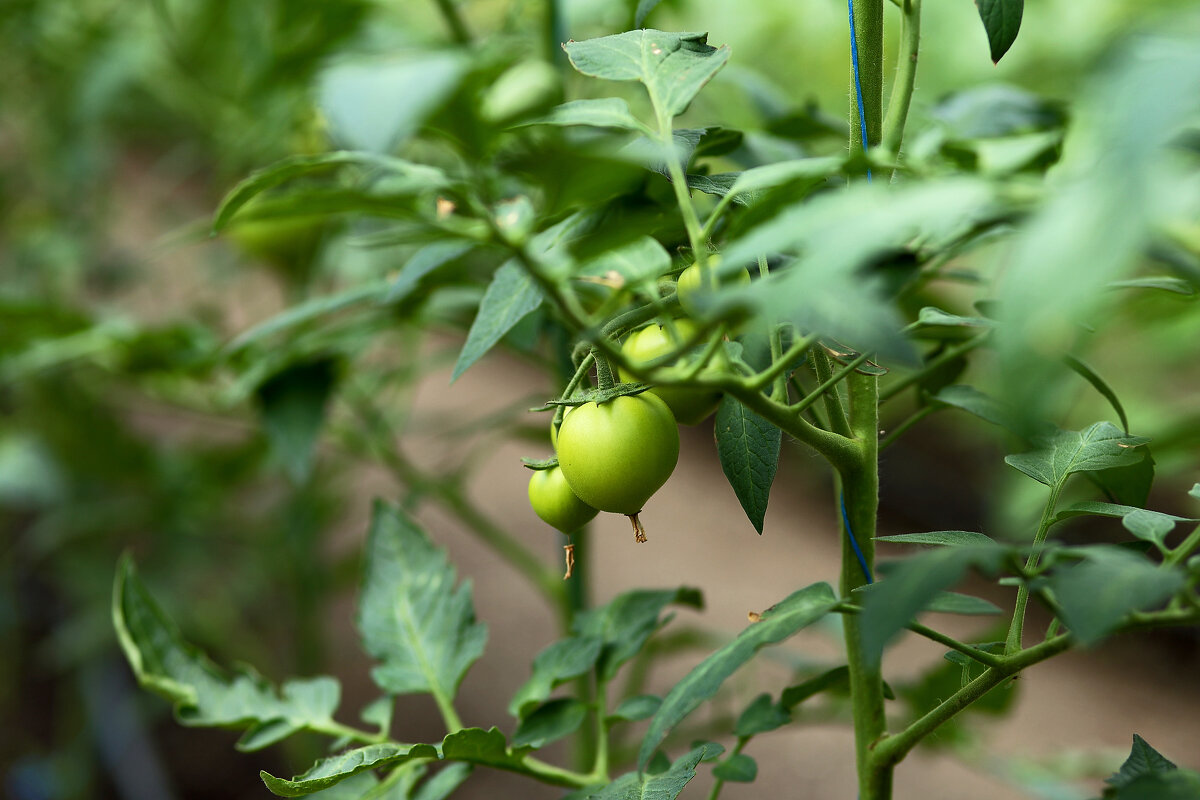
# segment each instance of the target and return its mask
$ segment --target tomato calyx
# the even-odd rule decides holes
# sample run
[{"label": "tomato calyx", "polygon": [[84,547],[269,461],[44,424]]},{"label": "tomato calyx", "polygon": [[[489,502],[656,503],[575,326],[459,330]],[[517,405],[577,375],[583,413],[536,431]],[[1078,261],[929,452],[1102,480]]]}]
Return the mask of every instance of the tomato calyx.
[{"label": "tomato calyx", "polygon": [[611,387],[589,389],[571,396],[548,401],[542,406],[529,410],[535,412],[548,411],[559,407],[572,408],[582,406],[592,402],[598,405],[606,404],[619,397],[627,397],[639,395],[651,389],[651,385],[638,382],[615,383]]}]

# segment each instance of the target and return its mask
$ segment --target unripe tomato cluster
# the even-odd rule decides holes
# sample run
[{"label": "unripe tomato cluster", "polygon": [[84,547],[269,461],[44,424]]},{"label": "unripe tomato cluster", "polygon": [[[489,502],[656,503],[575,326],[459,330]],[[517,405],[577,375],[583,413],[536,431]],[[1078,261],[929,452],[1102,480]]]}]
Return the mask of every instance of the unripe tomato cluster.
[{"label": "unripe tomato cluster", "polygon": [[[536,471],[529,483],[529,501],[540,519],[569,536],[602,511],[630,516],[638,541],[646,541],[638,515],[647,501],[665,484],[677,464],[680,442],[677,424],[697,425],[714,412],[720,400],[719,391],[667,386],[655,386],[644,392],[565,408],[559,425],[551,424],[551,441],[556,451],[558,466]],[[628,335],[620,349],[625,360],[633,369],[668,355],[694,340],[701,329],[690,319],[678,318],[665,325],[654,322]],[[706,292],[698,266],[692,264],[680,276],[677,289],[681,305],[692,315],[700,314],[696,299]],[[750,274],[744,269],[722,279],[722,284],[748,284]],[[637,377],[624,369],[618,370],[621,381],[633,382]],[[714,255],[710,263],[715,267],[718,259]]]}]

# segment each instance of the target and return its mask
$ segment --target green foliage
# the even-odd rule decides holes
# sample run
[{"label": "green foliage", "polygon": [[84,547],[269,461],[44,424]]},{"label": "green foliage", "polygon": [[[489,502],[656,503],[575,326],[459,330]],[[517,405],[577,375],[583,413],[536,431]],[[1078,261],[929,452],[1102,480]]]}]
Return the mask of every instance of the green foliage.
[{"label": "green foliage", "polygon": [[668,118],[677,116],[686,110],[700,90],[730,58],[729,47],[713,48],[707,44],[707,33],[675,33],[651,30],[638,30],[592,40],[567,43],[564,47],[573,66],[584,75],[615,81],[639,81],[645,86],[656,108]]},{"label": "green foliage", "polygon": [[782,641],[822,618],[837,604],[837,597],[827,584],[815,584],[793,594],[769,609],[732,641],[712,654],[673,687],[654,716],[639,750],[638,763],[644,767],[672,729],[703,702],[714,695],[725,680],[754,656],[762,647]]},{"label": "green foliage", "polygon": [[752,525],[761,535],[771,486],[775,478],[781,446],[781,430],[755,414],[736,400],[727,396],[722,401],[716,414],[715,433],[718,456],[722,468]]},{"label": "green foliage", "polygon": [[475,620],[469,583],[455,587],[456,573],[443,552],[433,546],[423,531],[401,511],[376,502],[368,535],[365,573],[357,620],[367,651],[381,663],[371,671],[375,681],[389,693],[430,692],[443,703],[452,700],[465,673],[482,654],[487,636],[487,627]]},{"label": "green foliage", "polygon": [[992,61],[998,63],[1015,41],[1019,32],[1024,8],[1024,0],[977,0],[976,4],[988,36]]}]

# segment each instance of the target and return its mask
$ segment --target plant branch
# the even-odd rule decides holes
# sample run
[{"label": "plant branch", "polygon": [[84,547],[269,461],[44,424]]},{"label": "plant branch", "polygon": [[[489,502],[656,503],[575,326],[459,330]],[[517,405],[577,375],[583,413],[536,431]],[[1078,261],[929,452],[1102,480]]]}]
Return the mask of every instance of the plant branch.
[{"label": "plant branch", "polygon": [[[809,397],[823,397],[825,404],[827,417],[834,432],[847,437],[851,436],[850,426],[846,416],[839,391],[835,389],[831,392],[822,390],[822,387],[833,387],[838,381],[833,379],[831,362],[828,356],[820,347],[813,349],[813,367],[820,384]],[[793,407],[798,412],[805,408],[802,401]]]},{"label": "plant branch", "polygon": [[[1048,531],[1054,520],[1054,512],[1062,486],[1061,482],[1052,489],[1046,504],[1034,538],[1032,549],[1027,559],[1024,571],[1027,574],[1036,567]],[[1021,647],[1024,621],[1029,595],[1029,587],[1023,582],[1018,591],[1013,614],[1006,639],[1005,655],[1017,652]]]},{"label": "plant branch", "polygon": [[904,420],[885,436],[880,443],[880,451],[884,450],[896,442],[905,433],[925,418],[940,410],[937,406],[931,405],[927,405]]},{"label": "plant branch", "polygon": [[880,393],[880,404],[885,403],[931,373],[953,360],[979,346],[989,337],[991,331],[986,331],[944,351],[917,371],[890,385]]},{"label": "plant branch", "polygon": [[901,51],[897,59],[896,74],[884,124],[881,144],[884,150],[898,157],[902,142],[915,85],[920,43],[921,0],[902,0]]},{"label": "plant branch", "polygon": [[471,44],[472,38],[458,9],[455,0],[434,0],[454,39],[458,44],[467,45]]}]

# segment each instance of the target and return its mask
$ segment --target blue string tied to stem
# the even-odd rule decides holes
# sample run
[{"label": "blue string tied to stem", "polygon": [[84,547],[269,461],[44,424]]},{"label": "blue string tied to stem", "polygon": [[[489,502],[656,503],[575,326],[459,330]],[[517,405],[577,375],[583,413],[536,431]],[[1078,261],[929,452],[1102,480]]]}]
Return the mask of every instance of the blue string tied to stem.
[{"label": "blue string tied to stem", "polygon": [[852,529],[849,519],[843,492],[839,497],[842,516],[843,521],[849,541],[865,577],[867,584],[873,584],[873,577],[864,554]]}]

